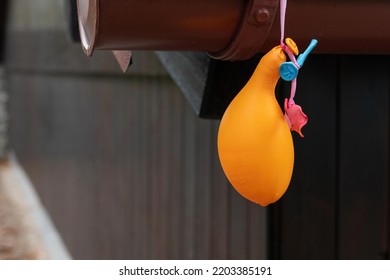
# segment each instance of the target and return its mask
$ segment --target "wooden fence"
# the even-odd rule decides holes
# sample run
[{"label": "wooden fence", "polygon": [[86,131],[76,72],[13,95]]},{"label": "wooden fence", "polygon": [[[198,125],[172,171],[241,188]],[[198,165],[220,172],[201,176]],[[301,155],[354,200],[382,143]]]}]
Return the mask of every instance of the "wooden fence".
[{"label": "wooden fence", "polygon": [[390,224],[390,193],[389,138],[390,124],[389,120],[390,104],[390,63],[388,56],[354,56],[318,55],[310,58],[300,74],[296,102],[301,103],[309,118],[309,124],[304,129],[305,139],[295,138],[296,154],[295,172],[293,176],[293,181],[285,197],[272,210],[273,221],[271,231],[276,235],[272,245],[271,255],[275,258],[292,259],[368,259],[389,258]]}]

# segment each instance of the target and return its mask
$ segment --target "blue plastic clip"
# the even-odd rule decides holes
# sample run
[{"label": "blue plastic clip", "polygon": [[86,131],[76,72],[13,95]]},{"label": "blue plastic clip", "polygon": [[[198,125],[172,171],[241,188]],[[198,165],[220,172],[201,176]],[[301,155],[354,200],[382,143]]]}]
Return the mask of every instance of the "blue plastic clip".
[{"label": "blue plastic clip", "polygon": [[[299,69],[293,62],[289,61],[290,62],[285,62],[280,65],[279,71],[281,78],[286,81],[291,81],[297,77],[299,70]],[[297,57],[297,63],[301,68],[304,63],[307,57],[317,44],[319,42],[315,39],[312,39],[309,45],[305,51]]]}]

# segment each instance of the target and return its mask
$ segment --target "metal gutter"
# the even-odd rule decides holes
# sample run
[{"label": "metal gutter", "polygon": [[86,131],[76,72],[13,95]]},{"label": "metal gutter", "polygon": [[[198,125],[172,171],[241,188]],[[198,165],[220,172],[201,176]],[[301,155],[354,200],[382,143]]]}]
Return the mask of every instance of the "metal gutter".
[{"label": "metal gutter", "polygon": [[[191,1],[173,0],[159,1],[129,0],[78,0],[78,8],[80,31],[83,49],[87,55],[91,55],[95,49],[112,50],[149,50],[202,51],[207,52],[214,58],[225,60],[246,60],[258,53],[266,51],[279,42],[280,27],[278,17],[279,0],[195,0]],[[390,1],[382,0],[290,0],[288,4],[288,10],[286,22],[286,36],[290,36],[300,45],[307,45],[313,37],[319,40],[316,53],[390,54],[390,26],[388,22],[390,15]]]}]

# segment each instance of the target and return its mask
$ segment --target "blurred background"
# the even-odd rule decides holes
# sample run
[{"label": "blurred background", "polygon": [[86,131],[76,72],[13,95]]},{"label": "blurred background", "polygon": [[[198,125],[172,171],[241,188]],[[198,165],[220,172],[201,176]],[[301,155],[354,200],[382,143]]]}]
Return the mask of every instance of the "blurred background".
[{"label": "blurred background", "polygon": [[[45,258],[110,259],[388,259],[390,246],[390,153],[389,149],[390,65],[388,55],[353,55],[325,54],[310,57],[301,72],[297,94],[300,103],[309,117],[309,124],[304,129],[305,139],[294,136],[296,160],[292,182],[285,196],[274,205],[264,208],[246,201],[230,186],[221,169],[216,149],[216,141],[219,119],[200,119],[165,68],[168,62],[152,51],[133,51],[133,64],[127,73],[122,73],[111,52],[96,51],[91,59],[83,53],[80,43],[71,38],[78,34],[71,27],[70,0],[13,0],[1,2],[2,52],[0,79],[0,152],[3,161],[0,172],[0,258],[16,259]],[[33,191],[14,193],[14,184],[30,184]],[[245,74],[255,65],[253,61],[240,64]],[[280,85],[277,90],[280,97],[287,93],[289,87]],[[25,206],[32,198],[34,206]],[[232,67],[225,63],[218,67]]]},{"label": "blurred background", "polygon": [[160,63],[153,52],[138,52],[134,54],[134,63],[127,74],[123,74],[110,52],[96,52],[92,59],[85,56],[79,42],[73,43],[69,32],[65,1],[59,0],[9,1],[5,47],[5,61],[10,125],[9,129],[10,145],[32,182],[72,256],[77,259],[156,259],[228,258],[264,258],[265,221],[263,209],[245,201],[229,187],[219,165],[216,149],[217,121],[199,119]]}]

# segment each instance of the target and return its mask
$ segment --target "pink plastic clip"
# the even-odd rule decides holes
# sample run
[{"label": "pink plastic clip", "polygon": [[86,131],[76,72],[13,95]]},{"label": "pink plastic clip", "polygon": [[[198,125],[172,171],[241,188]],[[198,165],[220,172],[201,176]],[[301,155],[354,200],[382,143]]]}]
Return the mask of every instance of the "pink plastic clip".
[{"label": "pink plastic clip", "polygon": [[302,127],[308,122],[308,118],[306,114],[303,113],[301,106],[297,105],[294,101],[289,101],[286,97],[284,104],[285,113],[285,117],[286,121],[289,126],[290,130],[298,132],[301,137],[305,137],[304,136],[301,131]]}]

